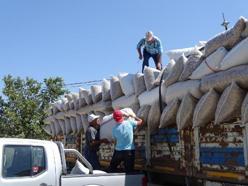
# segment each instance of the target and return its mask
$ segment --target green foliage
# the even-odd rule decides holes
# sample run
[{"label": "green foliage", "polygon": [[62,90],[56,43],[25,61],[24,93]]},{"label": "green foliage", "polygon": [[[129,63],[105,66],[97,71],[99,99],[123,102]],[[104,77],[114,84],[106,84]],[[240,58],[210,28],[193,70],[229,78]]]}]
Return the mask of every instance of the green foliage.
[{"label": "green foliage", "polygon": [[4,99],[0,98],[0,137],[13,137],[34,138],[43,139],[48,138],[42,128],[44,125],[43,121],[47,116],[45,110],[49,107],[49,103],[52,103],[62,95],[68,92],[64,87],[63,79],[58,77],[45,79],[42,83],[35,80],[31,78],[22,79],[19,77],[15,78],[8,74],[3,80],[5,85],[3,89]]}]

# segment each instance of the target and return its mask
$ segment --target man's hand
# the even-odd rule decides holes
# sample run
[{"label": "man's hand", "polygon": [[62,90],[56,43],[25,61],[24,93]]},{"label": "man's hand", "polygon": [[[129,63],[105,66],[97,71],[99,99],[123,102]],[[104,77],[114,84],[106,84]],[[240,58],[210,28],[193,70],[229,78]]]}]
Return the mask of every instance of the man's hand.
[{"label": "man's hand", "polygon": [[143,58],[143,56],[141,55],[139,55],[139,59],[142,60]]}]

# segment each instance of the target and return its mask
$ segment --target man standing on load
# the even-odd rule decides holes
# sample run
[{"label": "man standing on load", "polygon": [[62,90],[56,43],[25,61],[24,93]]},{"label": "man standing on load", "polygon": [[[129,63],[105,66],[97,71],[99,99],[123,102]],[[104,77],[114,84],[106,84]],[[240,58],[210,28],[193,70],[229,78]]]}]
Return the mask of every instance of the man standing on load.
[{"label": "man standing on load", "polygon": [[[152,57],[155,63],[157,69],[160,70],[162,69],[162,53],[163,51],[162,44],[159,38],[153,35],[154,34],[150,31],[146,32],[145,38],[142,38],[137,45],[137,50],[139,55],[139,59],[142,60],[143,58],[142,72],[142,74],[145,66],[149,66],[149,58]],[[141,48],[144,47],[143,50],[143,54],[142,56]]]},{"label": "man standing on load", "polygon": [[[132,172],[134,169],[135,152],[134,139],[134,132],[133,132],[136,127],[143,124],[143,123],[142,119],[130,115],[124,114],[119,110],[115,110],[113,113],[113,117],[117,124],[112,130],[113,137],[115,140],[115,148],[114,153],[112,159],[110,163],[109,171],[112,172],[116,172],[118,166],[121,162],[125,162],[124,163],[125,172],[128,173]],[[130,119],[124,120],[124,117],[128,118],[129,117],[133,118],[133,120]]]},{"label": "man standing on load", "polygon": [[101,143],[109,143],[107,139],[101,139],[100,141],[99,134],[100,123],[99,116],[92,114],[91,113],[88,117],[89,126],[88,127],[86,133],[86,142],[84,152],[85,157],[91,164],[94,170],[100,170],[100,167],[99,158],[97,154],[98,150]]}]

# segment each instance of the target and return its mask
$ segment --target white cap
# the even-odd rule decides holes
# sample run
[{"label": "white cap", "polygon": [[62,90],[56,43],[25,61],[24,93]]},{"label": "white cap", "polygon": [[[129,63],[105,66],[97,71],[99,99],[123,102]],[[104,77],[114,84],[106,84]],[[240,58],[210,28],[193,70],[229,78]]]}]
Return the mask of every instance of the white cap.
[{"label": "white cap", "polygon": [[90,123],[96,119],[98,119],[100,116],[92,114],[88,115],[88,122]]}]

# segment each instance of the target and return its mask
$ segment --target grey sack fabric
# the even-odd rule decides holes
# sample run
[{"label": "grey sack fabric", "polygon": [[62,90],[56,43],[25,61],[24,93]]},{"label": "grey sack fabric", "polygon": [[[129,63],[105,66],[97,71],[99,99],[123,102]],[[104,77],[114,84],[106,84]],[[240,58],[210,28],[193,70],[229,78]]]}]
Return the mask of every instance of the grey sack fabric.
[{"label": "grey sack fabric", "polygon": [[165,81],[165,85],[168,86],[173,84],[178,81],[178,80],[180,76],[183,71],[185,63],[187,62],[187,58],[184,55],[184,53],[178,60],[174,66],[173,67],[171,71],[167,77],[166,77]]},{"label": "grey sack fabric", "polygon": [[242,17],[241,17],[234,26],[233,28],[225,32],[219,34],[213,38],[208,41],[205,46],[205,54],[203,54],[207,57],[217,49],[222,46],[226,48],[226,49],[230,49],[236,44],[240,41],[241,34],[242,32],[245,28],[245,19]]},{"label": "grey sack fabric", "polygon": [[170,125],[175,124],[176,124],[176,120],[177,112],[179,108],[181,101],[178,99],[174,99],[176,100],[171,101],[164,109],[161,116],[160,121],[159,129],[160,128],[164,128]]},{"label": "grey sack fabric", "polygon": [[144,78],[144,74],[140,73],[136,73],[138,74],[135,74],[134,79],[134,83],[135,95],[137,95],[137,96],[144,92],[145,91],[146,91],[145,81]]},{"label": "grey sack fabric", "polygon": [[190,95],[192,94],[188,94],[183,97],[183,98],[178,111],[176,119],[177,123],[177,126],[179,131],[186,128],[187,127],[191,126],[192,124],[194,110],[197,103],[197,99]]},{"label": "grey sack fabric", "polygon": [[237,82],[232,82],[232,84],[226,88],[221,96],[219,101],[217,107],[215,115],[215,124],[220,124],[220,123],[229,121],[237,117],[240,117],[241,113],[241,106],[245,95],[245,91],[240,88],[236,83]]},{"label": "grey sack fabric", "polygon": [[110,91],[111,99],[114,100],[124,95],[121,88],[119,78],[115,76],[114,75],[111,79],[110,83],[111,87],[110,85]]},{"label": "grey sack fabric", "polygon": [[160,123],[160,115],[161,117],[159,102],[157,101],[153,103],[150,109],[148,116],[148,126],[152,135],[154,132],[155,134],[156,130],[158,130],[158,127]]},{"label": "grey sack fabric", "polygon": [[149,67],[145,66],[144,71],[144,77],[146,88],[148,91],[154,88],[156,85],[154,84],[156,79],[160,72],[159,70]]},{"label": "grey sack fabric", "polygon": [[192,55],[188,57],[188,61],[187,62],[184,66],[184,68],[182,72],[180,78],[179,76],[179,81],[184,81],[188,79],[189,79],[189,77],[196,68],[200,65],[204,58],[200,56],[202,55],[200,54],[196,55]]},{"label": "grey sack fabric", "polygon": [[204,95],[202,97],[197,104],[194,112],[193,119],[193,127],[201,127],[209,123],[214,120],[216,108],[220,97],[218,93],[213,89],[212,89]]},{"label": "grey sack fabric", "polygon": [[212,88],[214,88],[216,91],[221,92],[233,81],[237,82],[241,88],[248,88],[248,65],[239,65],[241,66],[234,67],[228,70],[208,75],[202,78],[201,83],[201,90],[202,92],[206,92],[210,90]]}]

